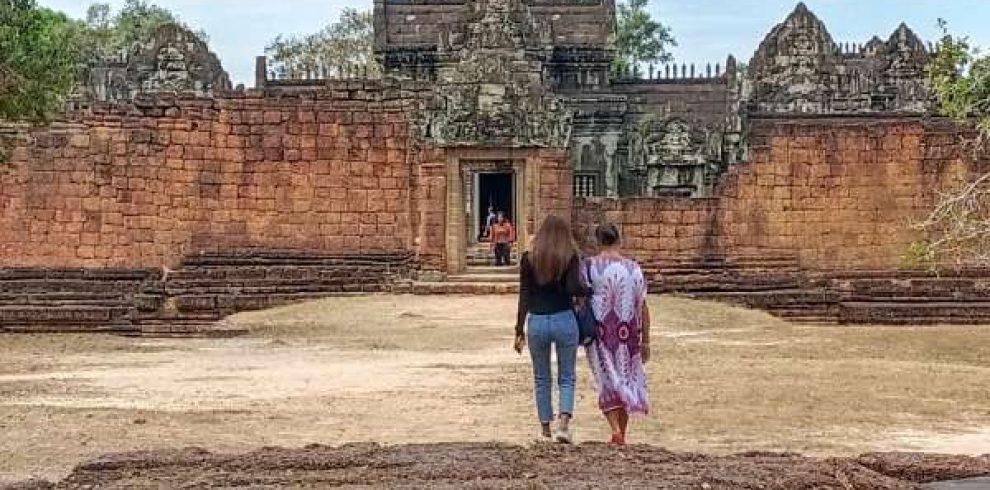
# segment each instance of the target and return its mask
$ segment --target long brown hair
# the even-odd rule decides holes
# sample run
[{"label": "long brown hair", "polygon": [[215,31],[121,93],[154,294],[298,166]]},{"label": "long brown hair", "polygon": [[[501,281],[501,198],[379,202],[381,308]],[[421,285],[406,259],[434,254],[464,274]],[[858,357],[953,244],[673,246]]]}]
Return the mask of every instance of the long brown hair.
[{"label": "long brown hair", "polygon": [[532,243],[530,257],[537,283],[541,285],[546,285],[559,280],[564,276],[571,261],[578,257],[578,251],[569,223],[558,216],[550,215],[543,222]]}]

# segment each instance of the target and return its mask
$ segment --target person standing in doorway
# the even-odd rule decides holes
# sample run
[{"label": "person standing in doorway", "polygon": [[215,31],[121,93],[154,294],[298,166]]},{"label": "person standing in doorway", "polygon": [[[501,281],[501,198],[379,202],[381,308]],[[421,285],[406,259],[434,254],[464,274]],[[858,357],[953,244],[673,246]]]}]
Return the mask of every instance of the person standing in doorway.
[{"label": "person standing in doorway", "polygon": [[506,266],[511,265],[511,247],[515,240],[515,234],[514,229],[511,223],[507,221],[504,213],[498,212],[496,221],[491,228],[491,249],[494,254],[496,266]]},{"label": "person standing in doorway", "polygon": [[485,225],[481,231],[481,235],[479,237],[479,242],[491,239],[491,231],[492,227],[496,221],[497,217],[494,207],[490,205],[488,208],[488,214],[485,221]]},{"label": "person standing in doorway", "polygon": [[[562,443],[572,443],[570,422],[574,411],[576,376],[575,364],[579,339],[579,329],[573,307],[574,298],[585,297],[588,292],[580,279],[580,258],[570,227],[562,218],[550,216],[544,222],[533,240],[531,249],[523,254],[520,263],[520,289],[514,349],[521,354],[528,341],[533,367],[536,404],[543,437],[553,438]],[[558,365],[559,415],[555,434],[551,426],[554,420],[552,401],[551,350],[555,346]],[[528,323],[528,337],[525,327]]]},{"label": "person standing in doorway", "polygon": [[647,285],[640,266],[620,252],[620,232],[614,224],[603,224],[595,231],[600,253],[588,259],[581,272],[584,281],[592,290],[591,306],[599,325],[597,338],[587,349],[588,358],[598,390],[598,404],[612,430],[610,445],[621,446],[625,444],[630,415],[646,415],[649,411],[649,400],[644,365],[650,361],[650,313],[647,303]]}]

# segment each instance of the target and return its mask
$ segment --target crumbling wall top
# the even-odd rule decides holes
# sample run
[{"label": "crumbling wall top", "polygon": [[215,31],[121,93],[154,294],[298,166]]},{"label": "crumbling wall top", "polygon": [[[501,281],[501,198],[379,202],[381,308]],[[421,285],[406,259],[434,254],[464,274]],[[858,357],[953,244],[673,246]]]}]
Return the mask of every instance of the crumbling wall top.
[{"label": "crumbling wall top", "polygon": [[78,98],[85,101],[130,101],[140,94],[163,92],[192,92],[200,96],[210,96],[216,91],[230,90],[231,82],[219,59],[197,34],[177,24],[167,24],[162,26],[148,39],[135,43],[129,50],[114,57],[94,61],[87,68]]}]

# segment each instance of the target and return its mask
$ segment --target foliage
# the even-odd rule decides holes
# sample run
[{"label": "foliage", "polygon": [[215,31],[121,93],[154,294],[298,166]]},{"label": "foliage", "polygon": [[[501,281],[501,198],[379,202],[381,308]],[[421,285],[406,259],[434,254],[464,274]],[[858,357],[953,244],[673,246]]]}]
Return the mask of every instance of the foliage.
[{"label": "foliage", "polygon": [[301,37],[292,37],[277,36],[266,48],[266,53],[270,58],[276,74],[280,78],[313,78],[343,76],[349,71],[366,70],[369,76],[377,76],[381,71],[373,56],[373,18],[371,12],[364,12],[349,8],[345,8],[337,21],[333,22],[317,33]]},{"label": "foliage", "polygon": [[668,62],[673,59],[667,48],[677,45],[670,29],[652,18],[651,14],[646,10],[649,0],[629,0],[618,5],[616,41],[617,55],[612,68],[619,73],[639,70],[643,64]]},{"label": "foliage", "polygon": [[[924,240],[914,243],[905,258],[908,262],[935,267],[948,264],[990,266],[990,174],[981,174],[959,187],[940,195],[934,211],[922,222],[914,226],[928,237]],[[950,35],[944,20],[940,22],[944,35],[938,44],[928,71],[930,83],[938,97],[943,114],[967,123],[975,123],[977,136],[970,142],[977,157],[986,150],[986,144],[990,137],[990,56],[983,55],[971,46],[967,38]]]},{"label": "foliage", "polygon": [[0,0],[0,119],[43,120],[59,109],[85,72],[83,68],[87,62],[119,53],[131,47],[136,41],[147,38],[163,24],[178,21],[175,15],[165,9],[141,0],[126,0],[120,11],[115,14],[108,4],[95,4],[91,6],[84,21],[72,20],[62,13],[38,7],[35,0]]},{"label": "foliage", "polygon": [[37,7],[35,0],[0,0],[0,119],[18,119],[41,120],[59,107],[62,101],[74,85],[78,52],[73,41],[75,32],[72,21],[63,14]]},{"label": "foliage", "polygon": [[975,118],[982,136],[986,137],[990,132],[990,56],[981,54],[979,50],[972,47],[966,37],[954,37],[948,31],[945,21],[939,20],[945,36],[938,42],[933,59],[929,67],[929,79],[939,99],[944,114],[957,119]]}]

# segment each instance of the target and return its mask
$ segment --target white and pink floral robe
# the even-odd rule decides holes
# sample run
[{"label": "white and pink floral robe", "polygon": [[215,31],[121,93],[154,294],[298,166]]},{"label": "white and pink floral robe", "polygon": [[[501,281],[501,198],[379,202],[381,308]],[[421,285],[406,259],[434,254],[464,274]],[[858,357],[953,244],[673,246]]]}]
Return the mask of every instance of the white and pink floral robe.
[{"label": "white and pink floral robe", "polygon": [[588,349],[588,357],[599,394],[599,406],[603,413],[623,408],[630,414],[646,414],[650,411],[646,377],[641,352],[642,305],[647,295],[647,288],[644,276],[638,264],[632,260],[600,256],[588,258],[581,272],[585,280],[593,289],[592,307],[599,324],[598,338]]}]

